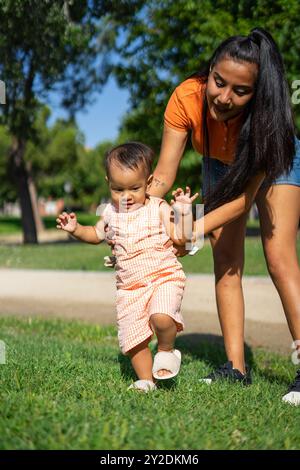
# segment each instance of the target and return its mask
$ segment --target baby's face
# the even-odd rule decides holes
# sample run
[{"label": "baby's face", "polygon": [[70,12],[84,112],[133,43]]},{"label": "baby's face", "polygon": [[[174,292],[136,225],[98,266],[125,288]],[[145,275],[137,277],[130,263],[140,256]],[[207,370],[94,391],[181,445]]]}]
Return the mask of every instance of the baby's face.
[{"label": "baby's face", "polygon": [[135,210],[144,204],[146,199],[146,193],[149,179],[146,177],[144,169],[142,165],[137,169],[131,169],[115,165],[112,161],[110,168],[110,175],[108,181],[111,194],[112,202],[118,211],[122,212],[126,212]]}]

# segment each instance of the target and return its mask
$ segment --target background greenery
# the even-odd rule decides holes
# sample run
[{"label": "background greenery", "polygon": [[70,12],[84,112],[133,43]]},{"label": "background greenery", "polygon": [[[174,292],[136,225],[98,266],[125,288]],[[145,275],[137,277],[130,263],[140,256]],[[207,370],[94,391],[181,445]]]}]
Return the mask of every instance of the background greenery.
[{"label": "background greenery", "polygon": [[[43,244],[36,246],[28,245],[24,246],[20,245],[0,245],[0,267],[5,268],[34,269],[54,269],[104,271],[109,272],[111,271],[103,265],[103,257],[111,254],[110,248],[105,244],[95,246],[75,242],[73,243],[53,243]],[[247,275],[268,275],[261,242],[260,238],[248,237],[245,242],[245,264],[244,273]],[[213,262],[210,243],[206,240],[204,246],[195,256],[186,256],[179,259],[186,273],[202,273],[213,274]],[[298,257],[300,257],[300,241],[298,241],[297,247]]]},{"label": "background greenery", "polygon": [[[39,245],[20,245],[13,242],[13,237],[21,235],[21,223],[19,217],[6,217],[0,216],[0,267],[6,268],[33,269],[57,269],[76,270],[109,271],[103,264],[103,257],[111,254],[110,248],[104,243],[95,246],[79,242],[70,237],[68,242],[50,242]],[[247,223],[247,231],[249,235],[245,240],[245,263],[244,274],[249,275],[268,275],[262,244],[259,234],[259,221],[254,220]],[[186,256],[179,259],[185,271],[191,273],[213,273],[213,260],[209,240],[205,239],[204,246],[196,256]],[[97,219],[95,215],[79,212],[77,214],[79,222],[85,225],[93,225]],[[56,224],[54,216],[43,217],[44,227],[54,233]],[[297,239],[297,252],[300,259],[300,239]],[[6,240],[6,243],[1,245],[1,240]]]}]

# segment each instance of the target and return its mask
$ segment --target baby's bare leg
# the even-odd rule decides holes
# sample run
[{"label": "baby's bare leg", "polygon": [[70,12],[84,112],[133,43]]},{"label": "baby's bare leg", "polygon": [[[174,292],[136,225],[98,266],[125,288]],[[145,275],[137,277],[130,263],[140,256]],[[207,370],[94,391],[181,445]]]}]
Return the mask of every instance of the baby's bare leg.
[{"label": "baby's bare leg", "polygon": [[152,355],[150,350],[148,346],[149,341],[148,339],[129,351],[128,354],[131,360],[132,365],[137,375],[139,380],[148,380],[153,381],[152,370]]},{"label": "baby's bare leg", "polygon": [[[155,331],[157,337],[158,343],[158,352],[163,351],[172,351],[174,348],[174,344],[177,333],[177,328],[174,320],[169,316],[165,314],[160,314],[159,313],[151,315],[150,321],[152,329]],[[164,369],[161,369],[157,374],[161,376],[167,375],[171,372]]]}]

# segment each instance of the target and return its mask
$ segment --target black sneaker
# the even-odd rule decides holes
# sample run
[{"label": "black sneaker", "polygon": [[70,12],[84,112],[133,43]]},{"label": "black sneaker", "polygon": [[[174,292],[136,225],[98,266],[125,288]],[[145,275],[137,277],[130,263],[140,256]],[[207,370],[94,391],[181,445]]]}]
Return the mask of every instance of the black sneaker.
[{"label": "black sneaker", "polygon": [[246,373],[242,374],[238,369],[233,369],[232,361],[228,361],[228,362],[222,365],[206,377],[198,380],[207,384],[210,384],[215,381],[222,380],[227,380],[231,382],[240,382],[244,385],[250,385],[252,382],[250,370],[246,364]]},{"label": "black sneaker", "polygon": [[293,405],[300,405],[300,369],[298,370],[297,371],[295,381],[291,384],[288,390],[287,394],[284,395],[282,399],[283,401]]}]

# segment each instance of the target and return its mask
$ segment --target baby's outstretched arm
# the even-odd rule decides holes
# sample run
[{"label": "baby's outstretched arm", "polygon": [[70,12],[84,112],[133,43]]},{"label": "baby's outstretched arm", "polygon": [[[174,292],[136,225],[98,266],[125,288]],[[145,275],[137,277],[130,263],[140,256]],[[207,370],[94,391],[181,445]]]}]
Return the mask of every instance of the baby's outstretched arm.
[{"label": "baby's outstretched arm", "polygon": [[57,224],[57,228],[65,231],[69,233],[77,239],[87,243],[94,244],[98,244],[105,239],[104,224],[103,220],[101,217],[95,226],[84,226],[78,223],[77,218],[75,213],[69,213],[63,212],[58,216],[56,220]]}]

